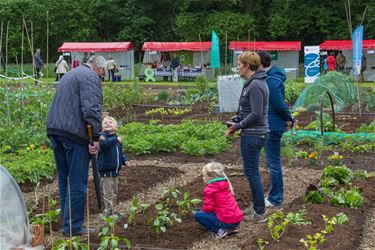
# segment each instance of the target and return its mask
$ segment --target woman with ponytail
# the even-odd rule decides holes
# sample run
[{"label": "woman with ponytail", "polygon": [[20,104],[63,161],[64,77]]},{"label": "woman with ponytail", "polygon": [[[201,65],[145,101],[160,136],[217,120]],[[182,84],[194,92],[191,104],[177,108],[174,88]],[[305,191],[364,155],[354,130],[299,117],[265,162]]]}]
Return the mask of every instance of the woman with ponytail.
[{"label": "woman with ponytail", "polygon": [[213,233],[214,239],[219,239],[224,237],[229,234],[237,232],[236,229],[243,219],[243,214],[238,205],[234,197],[234,192],[231,184],[224,171],[224,166],[219,163],[209,163],[203,167],[203,180],[206,185],[203,194],[203,205],[202,210],[195,212],[195,220]]}]

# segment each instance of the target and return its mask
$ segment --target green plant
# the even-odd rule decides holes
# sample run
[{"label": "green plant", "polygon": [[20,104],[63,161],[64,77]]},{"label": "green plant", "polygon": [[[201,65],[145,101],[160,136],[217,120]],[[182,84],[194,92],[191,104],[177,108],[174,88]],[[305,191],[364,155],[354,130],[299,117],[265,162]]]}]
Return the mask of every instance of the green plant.
[{"label": "green plant", "polygon": [[166,187],[162,190],[161,194],[162,198],[165,198],[164,204],[167,206],[169,206],[171,204],[172,200],[177,201],[181,192],[177,188],[171,187]]},{"label": "green plant", "polygon": [[47,213],[41,214],[37,214],[32,220],[32,224],[40,225],[44,225],[50,223],[55,223],[59,220],[58,219],[60,213],[60,209],[51,209],[53,210],[49,210]]},{"label": "green plant", "polygon": [[364,200],[363,196],[360,193],[358,188],[357,187],[353,187],[348,190],[345,190],[341,188],[339,191],[335,192],[332,193],[331,204],[351,208],[358,208],[363,204]]},{"label": "green plant", "polygon": [[309,250],[317,250],[318,244],[323,244],[326,240],[325,235],[332,233],[334,230],[334,225],[338,224],[340,225],[348,221],[348,217],[343,213],[338,213],[338,214],[330,219],[326,216],[323,214],[322,216],[325,223],[325,228],[319,232],[315,233],[314,236],[308,235],[306,235],[307,239],[308,240],[302,239],[299,241]]},{"label": "green plant", "polygon": [[328,157],[328,160],[334,162],[332,163],[336,166],[342,165],[342,162],[343,156],[338,154],[338,152],[334,152],[334,154]]},{"label": "green plant", "polygon": [[80,238],[76,236],[72,238],[64,240],[61,239],[56,241],[53,246],[52,249],[53,250],[61,250],[72,249],[71,246],[72,246],[74,250],[88,250],[89,248],[87,244],[83,243],[80,242]]},{"label": "green plant", "polygon": [[179,223],[183,220],[179,219],[175,213],[171,213],[169,212],[169,208],[160,203],[159,203],[154,205],[157,211],[157,215],[151,222],[151,228],[154,232],[158,233],[162,232],[166,232],[166,227],[171,224],[173,224],[173,220]]},{"label": "green plant", "polygon": [[319,244],[323,244],[326,240],[324,234],[323,234],[319,232],[317,233],[315,233],[314,236],[308,235],[306,235],[306,241],[305,239],[301,239],[300,242],[303,243],[306,248],[306,249],[311,250],[317,250],[318,243]]},{"label": "green plant", "polygon": [[308,159],[309,153],[305,151],[301,150],[295,153],[297,154],[295,156],[298,158]]},{"label": "green plant", "polygon": [[265,239],[259,238],[257,240],[258,247],[259,245],[259,250],[264,250],[267,244],[269,244],[269,242],[264,240]]},{"label": "green plant", "polygon": [[131,153],[138,154],[145,154],[153,152],[173,152],[179,149],[182,153],[190,155],[201,155],[218,153],[228,148],[229,144],[229,139],[225,137],[224,133],[226,129],[226,126],[219,122],[205,122],[194,120],[184,120],[181,124],[175,125],[167,125],[159,124],[153,121],[148,124],[136,123],[129,123],[124,126],[119,128],[118,134],[125,134],[124,145]]},{"label": "green plant", "polygon": [[21,184],[29,181],[32,183],[36,184],[42,180],[43,178],[52,179],[56,170],[53,155],[53,151],[48,148],[38,147],[31,145],[19,149],[14,152],[9,152],[13,149],[10,146],[6,147],[2,147],[0,150],[0,161],[3,165],[15,179],[17,183]]},{"label": "green plant", "polygon": [[[287,78],[286,82],[285,83],[285,100],[288,104],[292,104],[296,101],[298,97],[301,93],[304,87],[304,86],[295,82],[290,78]],[[293,117],[295,117],[294,115]]]},{"label": "green plant", "polygon": [[119,245],[122,241],[128,247],[126,248],[131,248],[131,243],[129,239],[122,237],[117,236],[114,234],[114,230],[115,220],[114,216],[108,216],[108,217],[103,214],[100,214],[100,219],[106,223],[107,224],[103,227],[102,227],[98,235],[99,237],[101,236],[100,240],[101,240],[98,250],[103,250],[107,249],[116,250],[120,250]]},{"label": "green plant", "polygon": [[375,120],[373,121],[369,124],[368,125],[362,124],[361,127],[356,130],[356,133],[375,133]]},{"label": "green plant", "polygon": [[305,210],[301,210],[297,212],[296,213],[290,212],[287,214],[286,219],[292,223],[298,225],[308,225],[312,223],[309,221],[305,221],[304,217],[305,217],[306,213],[307,214]]},{"label": "green plant", "polygon": [[324,199],[323,197],[318,190],[314,191],[310,191],[306,193],[308,194],[305,195],[305,202],[308,203],[317,204],[322,203]]},{"label": "green plant", "polygon": [[287,160],[288,165],[292,165],[290,164],[292,163],[294,159],[294,155],[295,149],[293,144],[285,144],[281,149],[281,156],[285,157]]},{"label": "green plant", "polygon": [[139,203],[138,197],[137,196],[133,196],[133,199],[132,199],[128,214],[127,222],[129,225],[133,223],[133,224],[135,223],[135,219],[136,215],[139,211],[140,210],[143,214],[149,205],[147,204]]},{"label": "green plant", "polygon": [[166,101],[164,102],[168,101],[169,97],[169,95],[167,91],[166,90],[162,90],[156,95],[155,99],[159,101]]},{"label": "green plant", "polygon": [[321,178],[320,183],[319,181],[319,186],[323,188],[330,188],[335,187],[337,186],[339,182],[333,177],[331,176],[326,176],[328,177]]},{"label": "green plant", "polygon": [[[331,118],[327,113],[323,113],[323,127],[324,131],[331,132],[334,130],[333,128],[333,124]],[[318,112],[316,112],[316,120],[310,123],[304,127],[304,129],[309,130],[316,130],[320,131],[320,113]],[[335,125],[335,131],[337,132],[338,129],[336,123]]]},{"label": "green plant", "polygon": [[315,165],[317,162],[318,156],[317,152],[313,152],[309,154],[308,157],[309,162],[311,165]]},{"label": "green plant", "polygon": [[270,231],[272,239],[275,240],[279,239],[284,233],[287,229],[288,226],[290,222],[289,220],[285,219],[285,216],[283,212],[281,211],[277,211],[279,212],[274,212],[270,217],[269,215],[267,222],[267,226]]},{"label": "green plant", "polygon": [[330,166],[332,165],[325,167],[323,170],[322,177],[320,178],[325,178],[332,177],[337,180],[340,184],[345,184],[349,182],[352,178],[352,170],[345,166],[346,165],[340,166]]},{"label": "green plant", "polygon": [[369,173],[365,170],[357,170],[353,171],[353,179],[357,180],[361,180],[369,178],[374,176],[374,173]]},{"label": "green plant", "polygon": [[177,200],[177,202],[176,202],[179,208],[183,215],[189,212],[194,210],[192,208],[196,206],[202,202],[201,200],[196,198],[194,199],[190,199],[190,194],[189,192],[185,192],[183,193],[183,197],[181,200]]},{"label": "green plant", "polygon": [[99,246],[98,250],[107,250],[105,249],[117,250],[124,249],[121,247],[120,249],[119,245],[121,242],[122,241],[127,247],[129,250],[131,247],[131,243],[129,239],[122,237],[122,238],[118,236],[111,234],[109,235],[107,235],[101,238],[100,246]]}]

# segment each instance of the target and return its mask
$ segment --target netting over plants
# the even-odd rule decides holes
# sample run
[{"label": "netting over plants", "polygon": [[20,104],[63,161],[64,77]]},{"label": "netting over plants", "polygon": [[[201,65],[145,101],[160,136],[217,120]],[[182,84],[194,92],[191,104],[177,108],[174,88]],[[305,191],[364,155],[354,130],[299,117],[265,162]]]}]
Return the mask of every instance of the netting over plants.
[{"label": "netting over plants", "polygon": [[[335,111],[339,111],[353,103],[356,102],[356,96],[357,94],[353,78],[337,72],[330,72],[320,77],[302,91],[302,92],[293,106],[293,111],[299,108],[303,108],[310,111],[314,111],[319,109],[320,105],[320,100],[323,93],[327,91],[331,94],[334,99],[335,107]],[[323,103],[323,107],[330,107],[330,103],[328,97],[325,97]]]},{"label": "netting over plants", "polygon": [[1,249],[10,249],[18,247],[23,245],[27,245],[30,240],[30,235],[28,229],[28,221],[27,212],[21,191],[16,182],[3,166],[0,165],[0,199],[1,203],[0,212],[0,245]]}]

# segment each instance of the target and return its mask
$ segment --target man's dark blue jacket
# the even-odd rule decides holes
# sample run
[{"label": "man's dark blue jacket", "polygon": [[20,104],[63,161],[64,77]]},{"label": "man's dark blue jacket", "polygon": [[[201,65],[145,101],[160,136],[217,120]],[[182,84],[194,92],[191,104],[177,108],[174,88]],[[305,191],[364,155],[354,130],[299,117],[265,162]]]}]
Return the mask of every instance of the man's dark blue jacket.
[{"label": "man's dark blue jacket", "polygon": [[284,131],[286,128],[285,122],[293,120],[287,106],[284,101],[285,97],[285,86],[284,81],[285,83],[286,78],[285,74],[274,64],[267,72],[267,83],[269,90],[269,108],[268,115],[269,129],[272,131]]},{"label": "man's dark blue jacket", "polygon": [[121,168],[125,163],[126,157],[122,152],[122,148],[121,144],[118,140],[116,134],[109,135],[105,132],[99,133],[106,139],[99,142],[100,152],[99,150],[98,164],[99,172],[102,177],[107,177],[111,176],[113,177],[117,177]]}]

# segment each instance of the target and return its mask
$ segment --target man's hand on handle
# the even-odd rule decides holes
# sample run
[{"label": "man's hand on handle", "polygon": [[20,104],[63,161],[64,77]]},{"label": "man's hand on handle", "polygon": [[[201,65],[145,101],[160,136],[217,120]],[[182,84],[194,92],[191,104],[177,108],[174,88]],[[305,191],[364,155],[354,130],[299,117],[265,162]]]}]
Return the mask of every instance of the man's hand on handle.
[{"label": "man's hand on handle", "polygon": [[93,144],[93,145],[88,144],[90,145],[88,146],[90,154],[95,155],[98,153],[99,146],[99,142],[98,141],[94,141]]}]

